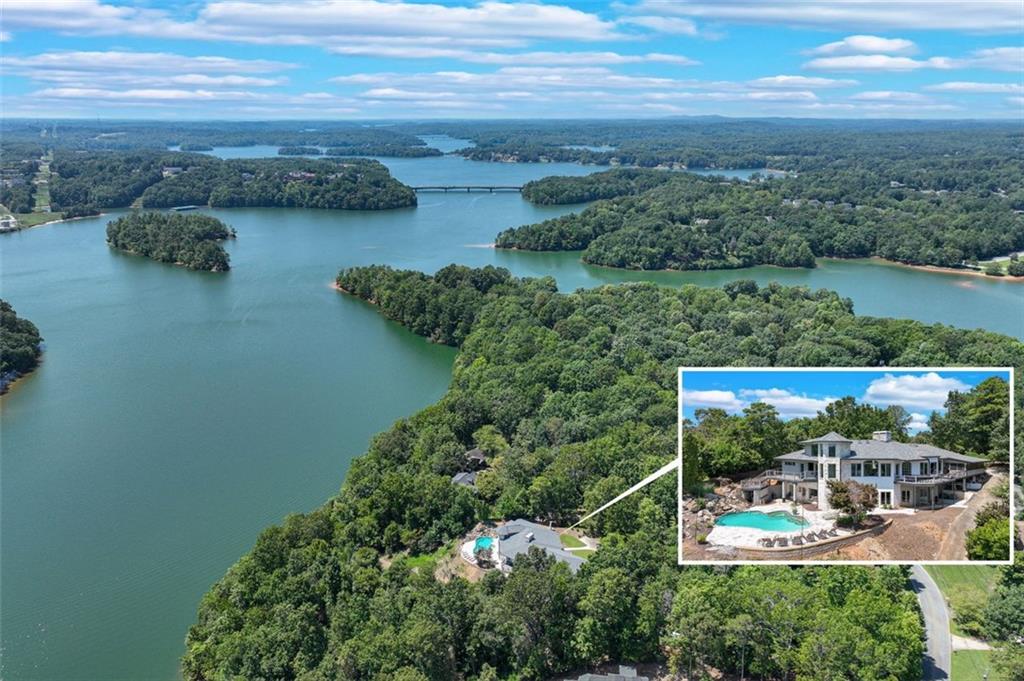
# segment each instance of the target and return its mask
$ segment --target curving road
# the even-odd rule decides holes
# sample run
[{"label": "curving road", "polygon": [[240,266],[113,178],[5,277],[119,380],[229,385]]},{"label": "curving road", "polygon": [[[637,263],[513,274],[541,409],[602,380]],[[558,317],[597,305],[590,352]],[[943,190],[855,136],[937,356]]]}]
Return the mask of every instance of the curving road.
[{"label": "curving road", "polygon": [[949,681],[951,670],[951,649],[950,618],[944,597],[934,580],[921,565],[913,565],[911,572],[911,585],[917,596],[924,620],[926,636],[926,650],[924,660],[922,681]]}]

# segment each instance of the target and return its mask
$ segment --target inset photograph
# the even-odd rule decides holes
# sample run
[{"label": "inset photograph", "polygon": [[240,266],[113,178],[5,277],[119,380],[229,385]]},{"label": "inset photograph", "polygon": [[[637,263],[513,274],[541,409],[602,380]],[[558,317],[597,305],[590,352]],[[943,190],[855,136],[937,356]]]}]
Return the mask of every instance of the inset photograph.
[{"label": "inset photograph", "polygon": [[719,562],[1008,563],[1012,558],[1013,368],[700,368],[679,369],[679,563]]}]

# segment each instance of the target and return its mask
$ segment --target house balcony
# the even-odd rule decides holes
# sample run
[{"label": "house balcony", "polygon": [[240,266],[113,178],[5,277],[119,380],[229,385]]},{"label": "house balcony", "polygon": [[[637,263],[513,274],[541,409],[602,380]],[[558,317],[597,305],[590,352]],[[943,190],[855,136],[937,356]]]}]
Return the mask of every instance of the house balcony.
[{"label": "house balcony", "polygon": [[960,480],[983,472],[982,470],[976,469],[961,469],[957,470],[951,470],[944,473],[940,473],[921,475],[899,475],[894,479],[897,483],[913,485],[931,485]]},{"label": "house balcony", "polygon": [[794,473],[783,473],[781,469],[769,469],[754,477],[742,481],[742,489],[747,491],[761,489],[779,482],[812,482],[817,480],[817,476],[815,472]]}]

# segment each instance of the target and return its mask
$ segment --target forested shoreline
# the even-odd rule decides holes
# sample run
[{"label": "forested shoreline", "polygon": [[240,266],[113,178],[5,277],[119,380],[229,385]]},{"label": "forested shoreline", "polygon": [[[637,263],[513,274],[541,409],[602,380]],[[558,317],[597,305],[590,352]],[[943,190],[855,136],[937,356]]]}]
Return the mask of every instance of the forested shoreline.
[{"label": "forested shoreline", "polygon": [[210,156],[177,152],[79,152],[57,151],[51,166],[54,173],[50,191],[54,206],[66,211],[85,211],[128,206],[136,202],[147,208],[163,208],[187,205],[209,205],[215,207],[292,207],[358,210],[379,210],[417,205],[415,192],[392,177],[385,166],[371,159],[324,159],[276,158],[223,160]]},{"label": "forested shoreline", "polygon": [[38,366],[42,353],[42,338],[38,329],[31,321],[19,316],[7,300],[0,299],[0,394],[4,394],[12,383],[21,377],[33,371]]},{"label": "forested shoreline", "polygon": [[[599,200],[580,212],[503,231],[496,238],[496,247],[544,251],[579,250],[585,263],[632,269],[733,269],[765,264],[787,267],[814,267],[816,257],[854,258],[877,257],[904,264],[955,268],[1024,250],[1024,191],[994,192],[984,184],[992,178],[974,162],[967,167],[981,174],[959,190],[921,189],[890,178],[894,171],[862,166],[747,182],[663,171],[629,169],[613,170],[582,177],[551,177],[527,184],[522,191],[527,199],[540,204],[565,204]],[[1024,275],[1015,260],[1007,273]],[[920,183],[932,186],[939,181],[933,178]]]},{"label": "forested shoreline", "polygon": [[210,216],[194,214],[146,212],[136,212],[109,222],[106,230],[108,243],[119,250],[196,270],[216,272],[225,272],[230,269],[229,256],[219,242],[235,236],[235,231],[220,220]]},{"label": "forested shoreline", "polygon": [[[916,604],[904,568],[751,566],[721,570],[681,569],[674,564],[675,481],[662,479],[587,523],[587,533],[601,538],[601,547],[577,574],[537,552],[518,562],[508,578],[492,571],[479,583],[436,577],[426,556],[465,533],[478,520],[522,517],[564,525],[597,507],[675,456],[675,374],[677,366],[931,366],[964,365],[1022,366],[1024,344],[999,334],[854,315],[850,303],[834,293],[739,281],[718,289],[626,284],[559,294],[552,278],[517,279],[501,268],[451,266],[431,275],[376,266],[343,270],[337,287],[378,306],[381,313],[427,338],[459,347],[449,390],[438,402],[375,437],[367,453],[354,461],[339,494],[317,510],[269,529],[202,601],[183,663],[186,679],[261,678],[543,679],[608,660],[662,662],[675,670],[754,675],[763,679],[844,678],[850,669],[866,670],[864,678],[920,679],[923,647]],[[482,447],[489,465],[473,493],[448,481],[471,446]]]}]

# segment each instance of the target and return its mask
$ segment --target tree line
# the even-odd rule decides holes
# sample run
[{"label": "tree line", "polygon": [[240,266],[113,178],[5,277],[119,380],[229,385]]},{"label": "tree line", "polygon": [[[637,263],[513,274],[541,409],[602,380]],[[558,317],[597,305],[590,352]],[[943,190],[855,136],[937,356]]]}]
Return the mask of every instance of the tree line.
[{"label": "tree line", "polygon": [[[315,511],[266,530],[253,548],[203,598],[182,665],[186,678],[417,679],[543,679],[606,661],[659,661],[695,676],[716,673],[755,675],[764,680],[849,678],[920,679],[921,627],[902,568],[827,567],[797,570],[773,566],[685,570],[674,565],[675,481],[662,479],[589,521],[585,531],[601,538],[601,546],[576,575],[539,552],[518,560],[508,578],[492,572],[475,584],[447,573],[427,555],[452,544],[477,522],[522,517],[568,525],[676,456],[676,366],[824,366],[1019,365],[1024,359],[1024,343],[991,332],[853,315],[851,302],[830,292],[738,281],[716,290],[691,286],[670,289],[639,282],[559,294],[552,278],[516,279],[503,269],[448,266],[432,276],[382,267],[353,268],[338,273],[338,286],[425,337],[460,347],[451,383],[441,400],[380,434],[352,464],[339,494]],[[449,482],[474,445],[484,450],[489,467],[478,475],[476,491]]]},{"label": "tree line", "polygon": [[229,256],[219,241],[235,237],[235,231],[217,218],[196,214],[145,212],[135,212],[110,222],[107,226],[107,240],[110,245],[122,251],[147,257],[157,261],[177,264],[190,269],[217,272],[224,272],[230,269]]},{"label": "tree line", "polygon": [[50,168],[56,173],[51,182],[51,198],[54,205],[65,211],[129,206],[138,199],[147,209],[188,205],[209,205],[217,207],[291,207],[375,210],[416,205],[415,191],[391,177],[385,165],[369,159],[342,159],[320,160],[278,158],[221,160],[207,155],[172,152],[79,152],[57,151]]},{"label": "tree line", "polygon": [[8,301],[0,299],[0,394],[4,393],[14,380],[32,371],[38,366],[42,352],[42,338],[38,329],[31,321],[19,316]]}]

